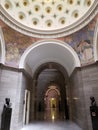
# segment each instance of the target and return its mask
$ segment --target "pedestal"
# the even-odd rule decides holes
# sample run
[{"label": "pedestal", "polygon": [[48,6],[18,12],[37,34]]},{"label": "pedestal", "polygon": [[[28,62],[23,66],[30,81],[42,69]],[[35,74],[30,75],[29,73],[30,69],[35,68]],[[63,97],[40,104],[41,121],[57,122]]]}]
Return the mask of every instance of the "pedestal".
[{"label": "pedestal", "polygon": [[3,110],[1,122],[1,130],[10,130],[10,124],[11,118],[12,108],[4,108]]},{"label": "pedestal", "polygon": [[90,110],[91,115],[92,123],[93,130],[98,130],[98,107],[96,106],[92,106],[91,105]]}]

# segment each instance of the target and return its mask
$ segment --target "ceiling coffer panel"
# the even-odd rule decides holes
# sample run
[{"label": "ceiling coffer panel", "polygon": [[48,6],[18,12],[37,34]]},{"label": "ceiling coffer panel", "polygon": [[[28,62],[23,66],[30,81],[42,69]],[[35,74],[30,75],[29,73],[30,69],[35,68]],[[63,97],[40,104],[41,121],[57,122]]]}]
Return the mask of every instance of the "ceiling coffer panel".
[{"label": "ceiling coffer panel", "polygon": [[28,34],[32,35],[33,32],[35,35],[40,33],[40,35],[43,34],[48,35],[52,35],[56,34],[65,30],[67,30],[67,31],[71,29],[73,30],[73,27],[76,26],[85,20],[95,8],[97,5],[98,1],[96,0],[1,0],[1,9],[2,13],[6,18],[10,19],[10,22],[12,22],[18,26],[16,27],[22,28],[22,29],[27,31],[28,33]]}]

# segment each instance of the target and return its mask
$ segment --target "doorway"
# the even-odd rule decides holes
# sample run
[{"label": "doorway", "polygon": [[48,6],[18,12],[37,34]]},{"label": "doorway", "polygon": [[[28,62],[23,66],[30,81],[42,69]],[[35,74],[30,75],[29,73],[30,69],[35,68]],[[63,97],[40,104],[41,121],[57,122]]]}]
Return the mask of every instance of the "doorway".
[{"label": "doorway", "polygon": [[[65,84],[67,84],[68,75],[67,74],[66,70],[57,64],[57,63],[50,62],[43,65],[39,68],[38,69],[34,77],[34,80],[36,80],[36,85],[34,85],[35,90],[34,91],[35,93],[34,98],[34,102],[37,105],[32,105],[32,109],[34,107],[34,111],[32,115],[30,116],[34,115],[33,118],[33,119],[38,120],[50,120],[52,119],[50,115],[51,115],[52,110],[58,110],[59,116],[55,118],[55,120],[59,119],[61,112],[62,114],[62,118],[65,119],[66,119],[65,110],[65,98],[67,97],[66,94],[66,89]],[[32,119],[32,117],[29,118]],[[48,111],[47,113],[45,112]]]},{"label": "doorway", "polygon": [[56,99],[57,100],[56,98],[50,98],[50,107],[52,108],[56,108],[57,104],[55,103],[57,103]]},{"label": "doorway", "polygon": [[59,104],[61,97],[60,96],[60,92],[58,88],[56,87],[58,86],[49,86],[45,94],[45,99],[44,97],[45,101],[45,119],[48,120],[56,120],[62,117],[61,116],[60,113],[61,115],[59,108]]}]

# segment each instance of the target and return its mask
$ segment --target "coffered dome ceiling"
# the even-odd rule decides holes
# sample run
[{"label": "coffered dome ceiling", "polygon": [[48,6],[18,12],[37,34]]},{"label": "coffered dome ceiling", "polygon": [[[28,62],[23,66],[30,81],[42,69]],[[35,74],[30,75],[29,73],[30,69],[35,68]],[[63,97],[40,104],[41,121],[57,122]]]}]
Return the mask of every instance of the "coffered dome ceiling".
[{"label": "coffered dome ceiling", "polygon": [[[98,1],[96,0],[1,0],[1,18],[7,22],[10,25],[19,31],[31,36],[39,36],[40,33],[40,37],[45,37],[45,36],[49,38],[52,34],[52,37],[59,37],[63,35],[71,34],[71,33],[76,31],[76,27],[78,31],[78,29],[81,28],[87,24],[88,20],[88,16],[89,18],[91,14],[93,18],[96,13],[97,12],[93,10],[96,10]],[[80,26],[77,28],[78,24]],[[91,13],[94,11],[94,14]],[[7,20],[4,19],[8,18],[7,19]],[[85,20],[85,24],[84,22]]]}]

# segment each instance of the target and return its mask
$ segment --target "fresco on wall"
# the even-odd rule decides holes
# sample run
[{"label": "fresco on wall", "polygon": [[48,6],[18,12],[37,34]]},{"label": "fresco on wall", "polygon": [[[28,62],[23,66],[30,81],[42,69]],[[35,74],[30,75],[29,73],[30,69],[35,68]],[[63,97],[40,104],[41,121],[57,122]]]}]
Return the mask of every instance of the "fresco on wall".
[{"label": "fresco on wall", "polygon": [[[76,32],[71,35],[65,37],[57,38],[57,39],[65,42],[69,44],[77,53],[81,62],[81,65],[85,65],[94,62],[93,53],[93,41],[94,33],[96,22],[97,18],[98,20],[98,14],[87,26],[80,30]],[[21,56],[26,49],[31,45],[36,42],[43,39],[39,38],[36,38],[27,36],[20,33],[12,29],[1,21],[0,20],[0,25],[2,28],[4,36],[6,49],[6,64],[11,66],[18,67]]]},{"label": "fresco on wall", "polygon": [[73,34],[69,36],[65,37],[64,41],[69,44],[69,45],[73,47],[73,48],[77,53],[79,57],[81,64],[82,65],[84,65],[89,64],[94,62],[94,58],[93,45],[94,32],[97,19],[98,19],[98,14],[87,26]]},{"label": "fresco on wall", "polygon": [[85,40],[81,41],[76,45],[75,50],[76,50],[78,55],[80,59],[82,64],[85,63],[91,62],[93,59],[93,48],[91,43],[90,40]]},{"label": "fresco on wall", "polygon": [[33,43],[34,43],[39,39],[35,38],[29,37],[22,34],[12,29],[6,25],[4,27],[4,24],[1,24],[1,21],[0,24],[2,28],[4,36],[5,43],[6,45],[5,44],[6,48],[6,65],[9,65],[14,67],[18,67],[20,58],[21,58],[21,56],[26,49]]},{"label": "fresco on wall", "polygon": [[21,56],[21,54],[20,56],[21,52],[18,47],[18,45],[15,41],[14,43],[10,42],[6,44],[6,64],[9,65],[13,66],[16,67],[14,66],[18,67],[18,63]]}]

